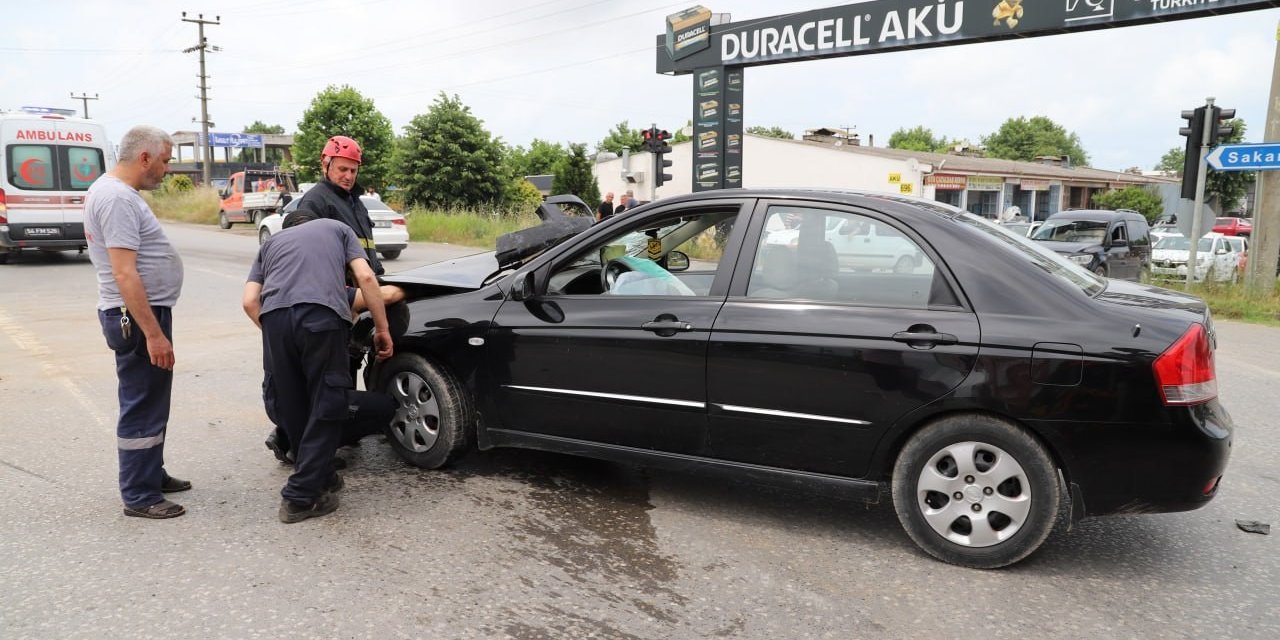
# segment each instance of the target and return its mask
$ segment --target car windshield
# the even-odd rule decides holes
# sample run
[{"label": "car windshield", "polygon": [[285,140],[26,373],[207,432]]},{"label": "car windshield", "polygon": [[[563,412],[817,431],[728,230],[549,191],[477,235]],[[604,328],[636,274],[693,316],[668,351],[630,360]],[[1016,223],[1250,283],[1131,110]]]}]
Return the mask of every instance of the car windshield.
[{"label": "car windshield", "polygon": [[1079,288],[1089,296],[1093,296],[1101,292],[1105,287],[1105,281],[1089,271],[1013,230],[982,217],[966,213],[961,215],[957,219],[995,238],[1021,255],[1033,265],[1051,275]]},{"label": "car windshield", "polygon": [[[1190,244],[1189,239],[1184,236],[1168,236],[1158,241],[1153,247],[1154,250],[1175,250],[1188,251]],[[1198,244],[1198,252],[1207,252],[1211,250],[1213,238],[1207,237],[1202,237]]]},{"label": "car windshield", "polygon": [[1102,243],[1106,237],[1107,227],[1107,222],[1063,219],[1059,220],[1049,219],[1031,236],[1035,240],[1071,242],[1081,242]]}]

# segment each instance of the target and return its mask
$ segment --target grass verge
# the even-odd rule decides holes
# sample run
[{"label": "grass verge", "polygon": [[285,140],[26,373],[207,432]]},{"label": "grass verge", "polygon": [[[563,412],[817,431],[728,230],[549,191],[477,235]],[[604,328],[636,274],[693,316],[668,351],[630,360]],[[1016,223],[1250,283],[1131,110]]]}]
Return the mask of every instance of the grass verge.
[{"label": "grass verge", "polygon": [[1215,319],[1229,319],[1280,327],[1280,280],[1271,291],[1256,295],[1250,294],[1242,281],[1237,283],[1211,282],[1194,284],[1189,291],[1182,280],[1160,280],[1152,283],[1156,285],[1178,291],[1185,291],[1202,299],[1208,304]]},{"label": "grass verge", "polygon": [[454,244],[493,250],[496,245],[496,238],[501,235],[536,225],[540,221],[532,212],[517,214],[501,211],[452,210],[448,211],[415,207],[406,212],[408,228],[411,240],[417,241]]},{"label": "grass verge", "polygon": [[220,201],[216,191],[208,187],[199,187],[190,191],[183,192],[158,190],[141,192],[144,199],[159,218],[199,224],[217,224]]}]

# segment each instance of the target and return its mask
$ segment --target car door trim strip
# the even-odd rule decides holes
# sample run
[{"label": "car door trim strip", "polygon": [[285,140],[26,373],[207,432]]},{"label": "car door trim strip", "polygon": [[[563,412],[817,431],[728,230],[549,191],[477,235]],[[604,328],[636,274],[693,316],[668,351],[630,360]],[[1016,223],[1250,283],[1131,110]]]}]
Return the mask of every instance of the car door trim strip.
[{"label": "car door trim strip", "polygon": [[587,391],[517,385],[502,385],[506,388],[551,393],[582,396],[669,405],[696,408],[705,408],[705,403],[694,401],[629,395]]},{"label": "car door trim strip", "polygon": [[871,425],[868,421],[813,414],[808,414],[734,405],[716,404],[714,406],[728,412],[746,413],[779,417],[815,420],[857,425]]}]

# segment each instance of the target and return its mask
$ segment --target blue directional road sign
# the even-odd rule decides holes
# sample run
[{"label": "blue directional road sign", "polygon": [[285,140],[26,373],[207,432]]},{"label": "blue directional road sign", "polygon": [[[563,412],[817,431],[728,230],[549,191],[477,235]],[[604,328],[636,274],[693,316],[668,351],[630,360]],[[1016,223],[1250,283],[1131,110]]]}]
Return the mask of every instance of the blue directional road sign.
[{"label": "blue directional road sign", "polygon": [[1258,143],[1254,144],[1228,144],[1220,145],[1211,150],[1206,159],[1210,167],[1219,171],[1237,171],[1280,170],[1280,143]]},{"label": "blue directional road sign", "polygon": [[259,134],[210,132],[209,137],[211,147],[248,148],[263,148],[263,136]]}]

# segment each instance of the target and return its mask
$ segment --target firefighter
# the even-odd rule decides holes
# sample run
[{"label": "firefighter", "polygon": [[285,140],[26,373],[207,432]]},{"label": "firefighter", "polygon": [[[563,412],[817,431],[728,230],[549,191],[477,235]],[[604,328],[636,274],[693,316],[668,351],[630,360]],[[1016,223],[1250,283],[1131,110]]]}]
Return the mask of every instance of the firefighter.
[{"label": "firefighter", "polygon": [[377,254],[372,234],[373,225],[367,210],[359,196],[365,192],[356,182],[362,162],[362,151],[355,139],[338,135],[328,139],[321,152],[322,181],[302,195],[298,209],[310,209],[317,217],[338,220],[351,228],[365,251],[368,263],[376,275],[381,276],[384,270]]}]

